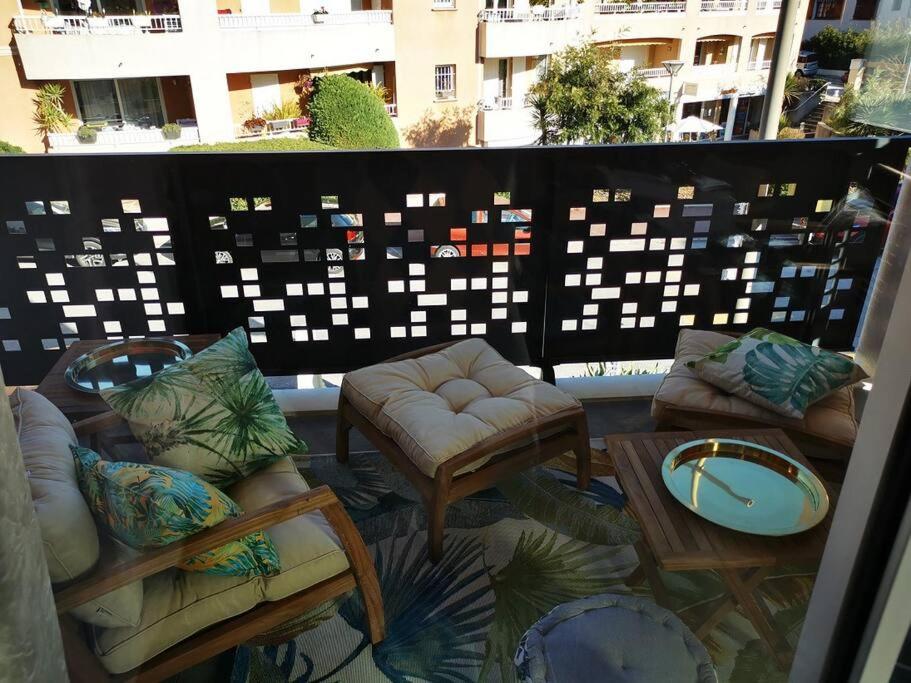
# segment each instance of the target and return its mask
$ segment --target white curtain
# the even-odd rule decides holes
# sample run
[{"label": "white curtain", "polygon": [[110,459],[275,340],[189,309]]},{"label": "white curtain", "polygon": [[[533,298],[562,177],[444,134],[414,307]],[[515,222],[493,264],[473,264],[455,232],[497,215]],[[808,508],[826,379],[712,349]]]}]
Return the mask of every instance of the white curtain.
[{"label": "white curtain", "polygon": [[62,642],[38,525],[3,380],[0,374],[0,606],[0,683],[38,683],[67,681]]}]

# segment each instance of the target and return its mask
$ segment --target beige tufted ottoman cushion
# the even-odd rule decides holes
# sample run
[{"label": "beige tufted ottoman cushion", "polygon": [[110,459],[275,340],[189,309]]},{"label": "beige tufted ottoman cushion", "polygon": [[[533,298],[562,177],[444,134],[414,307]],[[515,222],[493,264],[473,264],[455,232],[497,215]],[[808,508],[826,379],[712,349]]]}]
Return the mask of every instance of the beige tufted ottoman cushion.
[{"label": "beige tufted ottoman cushion", "polygon": [[[348,401],[379,430],[394,441],[422,473],[433,478],[438,466],[483,440],[505,430],[573,408],[582,408],[577,400],[551,385],[535,379],[506,360],[482,339],[468,339],[436,352],[416,358],[366,367],[346,374],[341,389]],[[475,468],[483,465],[481,461],[471,464]]]}]

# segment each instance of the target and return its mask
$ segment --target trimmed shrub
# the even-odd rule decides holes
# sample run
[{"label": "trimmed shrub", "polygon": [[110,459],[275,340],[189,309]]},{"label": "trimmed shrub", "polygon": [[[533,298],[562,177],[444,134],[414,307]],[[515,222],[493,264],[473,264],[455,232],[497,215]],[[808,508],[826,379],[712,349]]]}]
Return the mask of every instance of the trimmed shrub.
[{"label": "trimmed shrub", "polygon": [[819,67],[823,69],[833,69],[846,70],[850,68],[851,59],[864,57],[870,42],[870,31],[840,30],[828,25],[807,41],[807,45],[817,54]]},{"label": "trimmed shrub", "polygon": [[318,79],[315,93],[310,105],[310,138],[336,148],[356,149],[399,148],[398,134],[382,102],[366,85],[344,75],[328,75]]},{"label": "trimmed shrub", "polygon": [[89,144],[95,143],[97,139],[97,129],[87,125],[82,125],[77,130],[76,134],[77,138],[80,143]]},{"label": "trimmed shrub", "polygon": [[18,146],[8,142],[0,140],[0,154],[25,154],[25,150]]},{"label": "trimmed shrub", "polygon": [[186,152],[242,152],[293,151],[323,151],[333,149],[329,146],[300,137],[295,138],[285,137],[222,143],[186,145],[174,147],[171,151]]},{"label": "trimmed shrub", "polygon": [[166,123],[161,129],[162,137],[166,140],[178,140],[181,136],[182,131],[180,126],[176,123]]}]

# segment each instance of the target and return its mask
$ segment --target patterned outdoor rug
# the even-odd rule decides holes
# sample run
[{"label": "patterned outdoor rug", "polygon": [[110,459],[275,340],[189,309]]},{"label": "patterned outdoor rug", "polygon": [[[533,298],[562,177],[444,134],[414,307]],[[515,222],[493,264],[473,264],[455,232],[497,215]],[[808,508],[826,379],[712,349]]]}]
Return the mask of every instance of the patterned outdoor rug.
[{"label": "patterned outdoor rug", "polygon": [[[327,483],[344,503],[374,556],[384,598],[387,638],[376,648],[369,643],[359,593],[316,611],[312,616],[314,628],[277,647],[239,647],[231,683],[422,681],[515,681],[512,659],[519,639],[529,626],[556,605],[585,596],[609,592],[629,593],[622,579],[638,564],[631,542],[639,535],[636,523],[620,511],[622,499],[600,453],[595,450],[594,481],[586,494],[574,489],[573,461],[566,456],[449,507],[443,559],[436,567],[426,560],[426,520],[418,494],[378,453],[352,454],[350,467],[338,465],[333,456],[314,456],[300,461],[301,470],[311,485]],[[723,682],[786,681],[764,652],[749,622],[732,613],[704,640]],[[814,573],[812,566],[781,571],[763,584],[762,590],[779,631],[794,643],[801,627]],[[722,591],[720,579],[713,572],[688,572],[665,575],[678,614],[692,626],[713,609]],[[634,591],[647,596],[647,587]]]}]

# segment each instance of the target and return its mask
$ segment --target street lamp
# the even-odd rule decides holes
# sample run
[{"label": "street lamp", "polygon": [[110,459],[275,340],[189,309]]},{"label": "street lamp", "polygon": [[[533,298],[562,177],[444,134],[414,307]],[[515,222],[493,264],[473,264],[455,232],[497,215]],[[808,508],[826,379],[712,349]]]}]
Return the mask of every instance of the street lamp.
[{"label": "street lamp", "polygon": [[[684,66],[685,62],[681,60],[663,60],[662,65],[670,75],[669,83],[668,96],[669,106],[673,108],[673,101],[672,97],[673,89],[673,81],[674,77],[681,69]],[[670,136],[670,131],[668,131],[668,139]],[[673,113],[671,117],[673,119]]]}]

